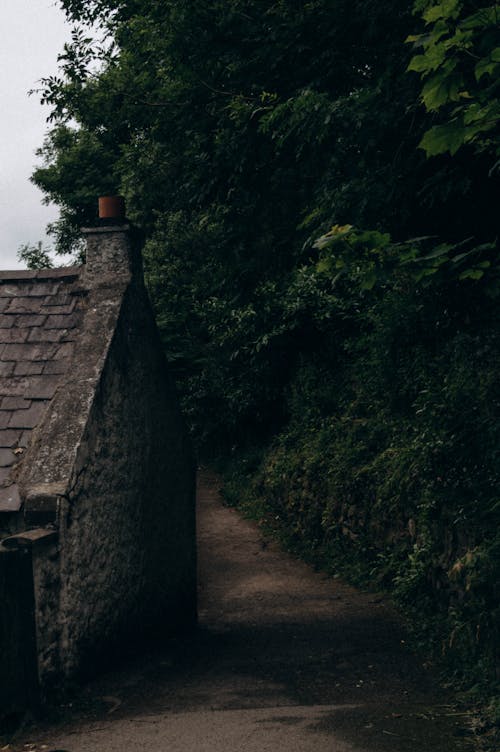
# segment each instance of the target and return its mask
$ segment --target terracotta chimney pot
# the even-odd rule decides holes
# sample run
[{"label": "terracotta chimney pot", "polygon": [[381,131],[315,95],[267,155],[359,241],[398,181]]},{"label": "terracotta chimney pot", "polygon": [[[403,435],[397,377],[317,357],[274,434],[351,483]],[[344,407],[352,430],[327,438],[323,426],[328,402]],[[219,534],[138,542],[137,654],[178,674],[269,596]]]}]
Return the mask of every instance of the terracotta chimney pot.
[{"label": "terracotta chimney pot", "polygon": [[98,198],[99,214],[99,218],[103,220],[125,220],[125,201],[123,197],[115,195],[116,196],[104,196]]}]

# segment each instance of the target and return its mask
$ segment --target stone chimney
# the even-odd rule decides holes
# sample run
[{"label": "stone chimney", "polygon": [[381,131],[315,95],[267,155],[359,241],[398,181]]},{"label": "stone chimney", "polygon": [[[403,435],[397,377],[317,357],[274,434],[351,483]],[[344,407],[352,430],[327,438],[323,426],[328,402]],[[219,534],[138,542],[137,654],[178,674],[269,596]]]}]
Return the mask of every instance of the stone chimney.
[{"label": "stone chimney", "polygon": [[85,283],[90,287],[108,286],[118,283],[127,283],[134,278],[142,279],[142,271],[141,256],[135,234],[125,218],[125,206],[123,198],[119,196],[99,197],[99,223],[96,227],[82,228],[86,244]]}]

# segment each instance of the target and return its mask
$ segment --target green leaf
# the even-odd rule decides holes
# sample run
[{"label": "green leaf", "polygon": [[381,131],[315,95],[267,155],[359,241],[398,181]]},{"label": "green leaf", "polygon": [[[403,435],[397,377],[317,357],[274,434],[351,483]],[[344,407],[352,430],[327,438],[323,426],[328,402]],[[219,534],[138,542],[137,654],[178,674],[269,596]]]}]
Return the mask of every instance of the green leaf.
[{"label": "green leaf", "polygon": [[476,64],[474,72],[476,80],[479,81],[483,75],[488,74],[493,76],[500,63],[500,48],[494,48],[488,56],[483,58]]},{"label": "green leaf", "polygon": [[479,250],[475,248],[467,252],[459,254],[455,256],[450,259],[452,263],[456,264],[460,262],[471,255],[476,254]]},{"label": "green leaf", "polygon": [[375,269],[371,269],[362,276],[361,283],[361,290],[371,290],[374,286],[377,281],[378,277]]},{"label": "green leaf", "polygon": [[319,238],[313,243],[313,247],[320,249],[332,244],[336,243],[347,235],[353,230],[353,225],[334,225],[331,230]]},{"label": "green leaf", "polygon": [[325,258],[321,258],[318,262],[317,261],[316,268],[319,273],[325,273],[330,271],[332,266],[331,263],[330,259]]},{"label": "green leaf", "polygon": [[447,102],[460,100],[460,89],[462,84],[462,80],[461,76],[457,74],[450,77],[444,77],[440,73],[431,77],[425,84],[422,90],[422,98],[428,111],[433,111],[438,109]]},{"label": "green leaf", "polygon": [[427,23],[431,23],[441,19],[455,19],[459,16],[461,3],[460,0],[442,0],[442,2],[437,3],[423,13],[423,17]]},{"label": "green leaf", "polygon": [[475,280],[481,279],[484,275],[483,271],[479,269],[467,269],[459,275],[459,279],[462,280],[469,278]]},{"label": "green leaf", "polygon": [[434,126],[425,133],[418,146],[426,151],[427,156],[433,156],[447,152],[453,156],[465,142],[466,129],[462,123],[457,121],[451,121],[450,123]]},{"label": "green leaf", "polygon": [[321,215],[321,208],[315,208],[309,213],[305,217],[297,226],[297,229],[301,230],[302,229],[307,229],[307,227],[315,222]]},{"label": "green leaf", "polygon": [[440,245],[436,248],[430,253],[425,256],[415,259],[420,262],[423,261],[434,260],[446,255],[447,256],[449,252],[454,246],[451,244],[445,244]]},{"label": "green leaf", "polygon": [[412,71],[419,72],[424,74],[429,73],[434,71],[442,65],[446,57],[446,49],[441,45],[433,45],[423,54],[414,56],[411,60],[407,68],[408,71]]},{"label": "green leaf", "polygon": [[492,25],[494,27],[498,25],[498,3],[494,4],[478,10],[467,17],[460,22],[460,27],[464,30],[485,29]]}]

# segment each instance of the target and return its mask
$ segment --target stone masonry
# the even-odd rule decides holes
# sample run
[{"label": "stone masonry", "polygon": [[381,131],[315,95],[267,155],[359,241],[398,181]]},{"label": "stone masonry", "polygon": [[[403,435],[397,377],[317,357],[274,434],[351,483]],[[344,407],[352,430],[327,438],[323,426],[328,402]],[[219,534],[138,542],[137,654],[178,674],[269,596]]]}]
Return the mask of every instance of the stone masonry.
[{"label": "stone masonry", "polygon": [[37,665],[38,678],[42,691],[100,667],[102,662],[123,649],[194,623],[196,609],[195,588],[194,469],[189,444],[142,277],[141,261],[128,227],[110,225],[86,230],[87,258],[85,267],[61,270],[0,273],[0,511],[0,554],[15,550],[29,551],[32,563]]}]

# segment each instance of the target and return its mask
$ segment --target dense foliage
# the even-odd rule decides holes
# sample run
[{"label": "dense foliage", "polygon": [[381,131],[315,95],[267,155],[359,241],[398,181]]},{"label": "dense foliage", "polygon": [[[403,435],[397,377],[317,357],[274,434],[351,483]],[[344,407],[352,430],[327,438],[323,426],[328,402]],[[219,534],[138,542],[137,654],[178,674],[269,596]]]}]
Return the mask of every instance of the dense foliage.
[{"label": "dense foliage", "polygon": [[253,485],[292,540],[312,550],[332,551],[333,544],[370,562],[374,572],[428,617],[443,649],[452,649],[491,678],[496,659],[493,646],[498,635],[498,541],[494,523],[499,514],[499,272],[497,248],[499,148],[499,3],[467,0],[417,0],[414,11],[400,0],[267,0],[257,3],[250,0],[60,0],[76,30],[60,58],[61,76],[45,80],[41,98],[52,106],[52,123],[33,179],[62,210],[52,229],[60,252],[78,248],[79,226],[93,219],[96,194],[119,192],[126,196],[130,218],[144,230],[147,280],[187,415],[201,451],[238,452],[257,444],[262,461]]},{"label": "dense foliage", "polygon": [[465,311],[460,292],[444,281],[427,288],[415,287],[406,273],[398,273],[394,281],[383,286],[383,295],[375,289],[365,291],[349,309],[332,304],[333,316],[343,322],[341,339],[338,325],[331,326],[319,352],[299,363],[286,393],[290,422],[257,458],[250,453],[237,463],[236,490],[229,485],[230,499],[247,487],[263,525],[278,530],[290,547],[335,572],[362,573],[362,580],[376,587],[392,587],[415,619],[414,623],[438,657],[448,657],[457,675],[482,686],[494,684],[500,634],[500,543],[498,532],[500,466],[497,455],[500,444],[500,338],[497,302],[471,295]]}]

